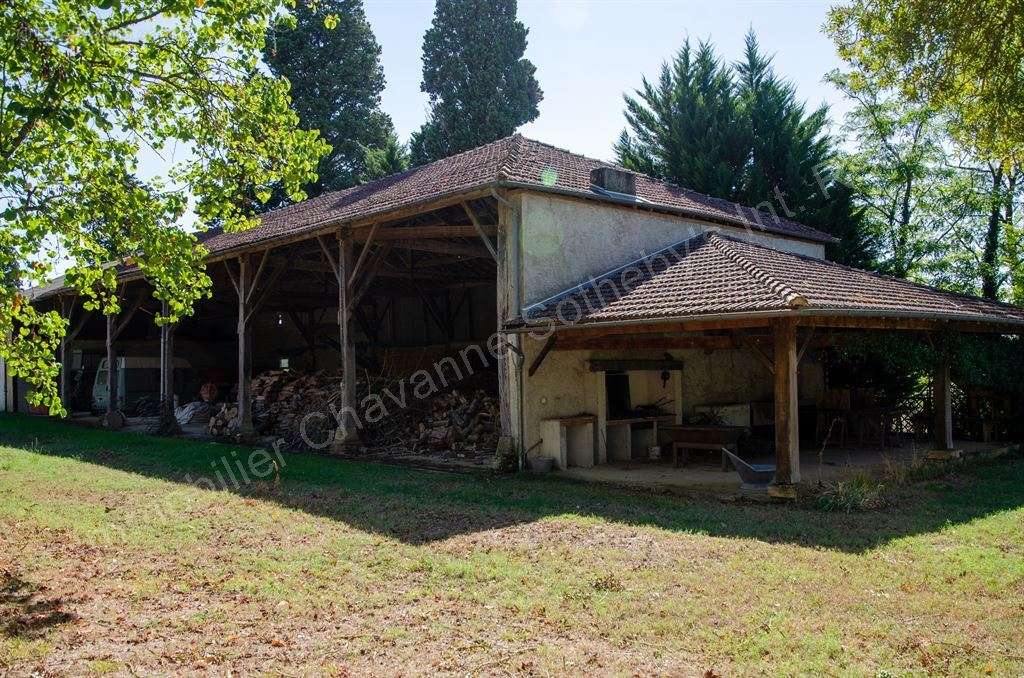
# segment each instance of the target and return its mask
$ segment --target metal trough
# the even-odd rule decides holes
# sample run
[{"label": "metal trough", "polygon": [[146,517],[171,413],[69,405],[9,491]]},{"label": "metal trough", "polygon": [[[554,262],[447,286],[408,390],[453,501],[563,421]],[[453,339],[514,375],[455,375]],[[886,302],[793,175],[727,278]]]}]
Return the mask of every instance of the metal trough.
[{"label": "metal trough", "polygon": [[769,483],[773,480],[777,466],[773,464],[751,464],[745,461],[727,449],[723,447],[722,452],[729,458],[742,481],[741,488],[749,490],[766,490]]}]

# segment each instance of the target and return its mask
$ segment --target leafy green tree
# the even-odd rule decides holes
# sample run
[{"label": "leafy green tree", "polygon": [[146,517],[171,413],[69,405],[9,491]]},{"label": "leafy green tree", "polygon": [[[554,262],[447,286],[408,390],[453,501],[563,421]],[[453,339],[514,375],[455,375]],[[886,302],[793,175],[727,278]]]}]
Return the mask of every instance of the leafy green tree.
[{"label": "leafy green tree", "polygon": [[872,247],[861,226],[861,216],[850,189],[835,179],[833,169],[838,160],[834,142],[827,132],[827,110],[824,106],[809,114],[797,100],[794,87],[774,74],[770,61],[760,53],[754,36],[748,33],[745,59],[730,70],[722,65],[710,43],[702,43],[694,50],[687,42],[671,63],[663,66],[657,86],[645,80],[635,96],[625,96],[627,127],[615,147],[618,161],[625,166],[713,196],[751,205],[767,213],[766,220],[776,216],[796,219],[836,236],[840,242],[829,251],[833,259],[856,266],[870,266],[873,259]]},{"label": "leafy green tree", "polygon": [[995,300],[1003,297],[1019,266],[1021,250],[1014,234],[1019,225],[1019,213],[1015,208],[1021,197],[1024,174],[1020,167],[1006,161],[972,162],[969,157],[956,163],[968,216],[954,230],[951,250],[944,262],[945,266],[939,281],[949,287]]},{"label": "leafy green tree", "polygon": [[736,95],[745,132],[744,138],[749,140],[749,156],[737,200],[813,226],[838,238],[838,244],[829,247],[830,259],[864,268],[873,267],[875,254],[873,243],[864,229],[862,215],[854,203],[854,196],[849,187],[836,180],[834,173],[840,158],[835,141],[828,133],[828,108],[824,104],[809,113],[798,99],[795,87],[775,74],[770,59],[761,53],[753,32],[747,32],[744,59],[735,65],[737,80]]},{"label": "leafy green tree", "polygon": [[841,179],[855,190],[857,203],[864,209],[866,229],[878,247],[878,269],[898,277],[913,277],[925,280],[938,273],[937,263],[948,257],[952,236],[970,215],[965,187],[953,166],[941,116],[933,109],[912,103],[895,93],[880,90],[877,84],[861,72],[844,73],[834,72],[827,77],[855,103],[843,126],[853,149],[842,157]]},{"label": "leafy green tree", "polygon": [[991,160],[1019,160],[1024,146],[1024,33],[1021,29],[1024,13],[1019,0],[854,0],[831,11],[825,28],[838,45],[840,55],[858,69],[870,74],[882,89],[895,89],[908,100],[951,115],[954,135],[965,146],[971,148],[979,157]]},{"label": "leafy green tree", "polygon": [[[310,3],[304,0],[295,4],[293,25],[271,24],[263,52],[265,62],[273,74],[290,81],[292,105],[303,129],[318,130],[322,138],[331,145],[331,151],[320,160],[315,181],[305,187],[305,192],[311,196],[356,185],[364,171],[365,147],[375,148],[384,146],[393,130],[392,119],[380,110],[381,94],[385,86],[385,79],[380,60],[381,49],[365,16],[362,0],[319,0]],[[286,197],[279,193],[270,205],[275,205]]]},{"label": "leafy green tree", "polygon": [[536,118],[543,95],[535,76],[535,66],[525,57],[528,29],[516,18],[517,0],[437,0],[432,24],[424,36],[422,91],[428,94],[431,109],[428,121],[414,134],[410,144],[413,163],[417,165],[464,151],[512,134],[519,126]]},{"label": "leafy green tree", "polygon": [[[29,304],[24,288],[48,279],[58,258],[67,257],[66,282],[76,289],[88,307],[107,313],[117,312],[116,266],[132,262],[152,284],[156,298],[169,302],[171,321],[191,312],[194,304],[209,293],[202,248],[180,222],[191,197],[197,218],[235,231],[253,225],[250,196],[268,199],[272,187],[280,184],[293,199],[299,199],[327,147],[315,132],[297,130],[298,119],[289,107],[288,82],[262,74],[257,67],[267,26],[282,14],[279,0],[238,0],[228,3],[193,0],[107,0],[55,3],[44,0],[9,0],[0,9],[0,281],[0,334],[13,340],[0,342],[0,354],[12,372],[33,385],[32,401],[62,413],[54,379],[59,369],[53,354],[68,324],[54,311],[44,312]],[[144,147],[159,156],[177,145],[189,148],[188,158],[169,166],[165,174],[141,183],[136,177],[139,151]]]},{"label": "leafy green tree", "polygon": [[364,147],[364,170],[360,180],[367,182],[404,171],[410,166],[408,148],[398,140],[397,135],[390,133],[380,148]]},{"label": "leafy green tree", "polygon": [[750,153],[749,129],[744,123],[731,70],[721,64],[710,43],[702,42],[694,49],[687,40],[671,62],[664,64],[656,85],[644,78],[636,96],[625,95],[625,115],[633,135],[624,130],[615,148],[620,164],[635,170],[710,195],[735,200],[743,189],[744,172]]}]

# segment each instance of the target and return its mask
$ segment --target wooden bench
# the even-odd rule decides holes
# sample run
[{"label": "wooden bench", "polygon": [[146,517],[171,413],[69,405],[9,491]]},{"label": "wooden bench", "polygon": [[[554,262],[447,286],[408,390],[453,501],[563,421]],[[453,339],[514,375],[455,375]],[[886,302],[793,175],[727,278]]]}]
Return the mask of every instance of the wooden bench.
[{"label": "wooden bench", "polygon": [[725,450],[737,451],[738,440],[748,431],[745,427],[735,426],[697,425],[667,425],[660,427],[661,434],[671,446],[673,466],[677,468],[688,463],[690,450],[708,450],[719,452],[721,456],[721,471],[728,471],[730,467]]}]

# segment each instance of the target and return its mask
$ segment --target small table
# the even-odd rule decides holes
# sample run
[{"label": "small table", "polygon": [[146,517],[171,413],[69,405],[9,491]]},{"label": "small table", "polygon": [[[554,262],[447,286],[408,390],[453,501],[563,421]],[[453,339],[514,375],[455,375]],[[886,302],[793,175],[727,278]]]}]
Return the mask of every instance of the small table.
[{"label": "small table", "polygon": [[684,425],[669,425],[661,428],[671,444],[673,461],[673,466],[679,468],[681,456],[683,466],[688,462],[688,450],[709,450],[721,452],[721,471],[729,471],[729,461],[723,449],[736,453],[738,441],[747,429],[739,426],[706,426]]}]

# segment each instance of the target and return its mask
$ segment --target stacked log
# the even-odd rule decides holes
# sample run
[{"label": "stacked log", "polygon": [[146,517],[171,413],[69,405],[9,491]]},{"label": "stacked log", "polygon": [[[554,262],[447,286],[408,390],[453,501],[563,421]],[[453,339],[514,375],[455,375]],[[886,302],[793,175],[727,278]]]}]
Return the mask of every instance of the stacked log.
[{"label": "stacked log", "polygon": [[238,408],[236,403],[224,403],[216,413],[211,416],[208,425],[208,432],[215,437],[224,437],[233,435],[237,433],[238,425]]},{"label": "stacked log", "polygon": [[501,433],[497,399],[482,390],[467,394],[454,390],[413,404],[381,422],[369,431],[379,452],[425,454],[464,458],[488,457],[494,454]]},{"label": "stacked log", "polygon": [[[283,439],[286,449],[316,449],[335,428],[331,405],[340,395],[341,370],[323,370],[311,373],[296,372],[287,370],[271,370],[255,376],[250,384],[253,406],[253,424],[258,434]],[[210,419],[209,433],[214,436],[230,436],[236,434],[239,426],[237,404],[231,403],[223,406],[221,410]],[[302,433],[302,421],[314,412],[317,416],[308,418],[305,439]]]},{"label": "stacked log", "polygon": [[[370,423],[363,415],[360,436],[369,450],[382,454],[424,454],[463,458],[481,458],[493,455],[501,434],[498,400],[482,388],[466,393],[456,390],[437,394],[422,400],[410,397],[404,409],[393,408],[382,418]],[[253,401],[253,422],[258,434],[281,440],[285,449],[306,450],[322,450],[334,437],[337,426],[335,412],[340,396],[341,370],[323,370],[307,373],[284,370],[271,370],[255,376],[250,384]],[[238,433],[238,409],[236,403],[227,403],[209,419],[209,433],[214,436],[232,436]],[[389,386],[393,394],[401,390],[386,379],[378,378],[370,385],[362,378],[357,380],[357,402],[361,401],[372,391],[378,393]]]}]

